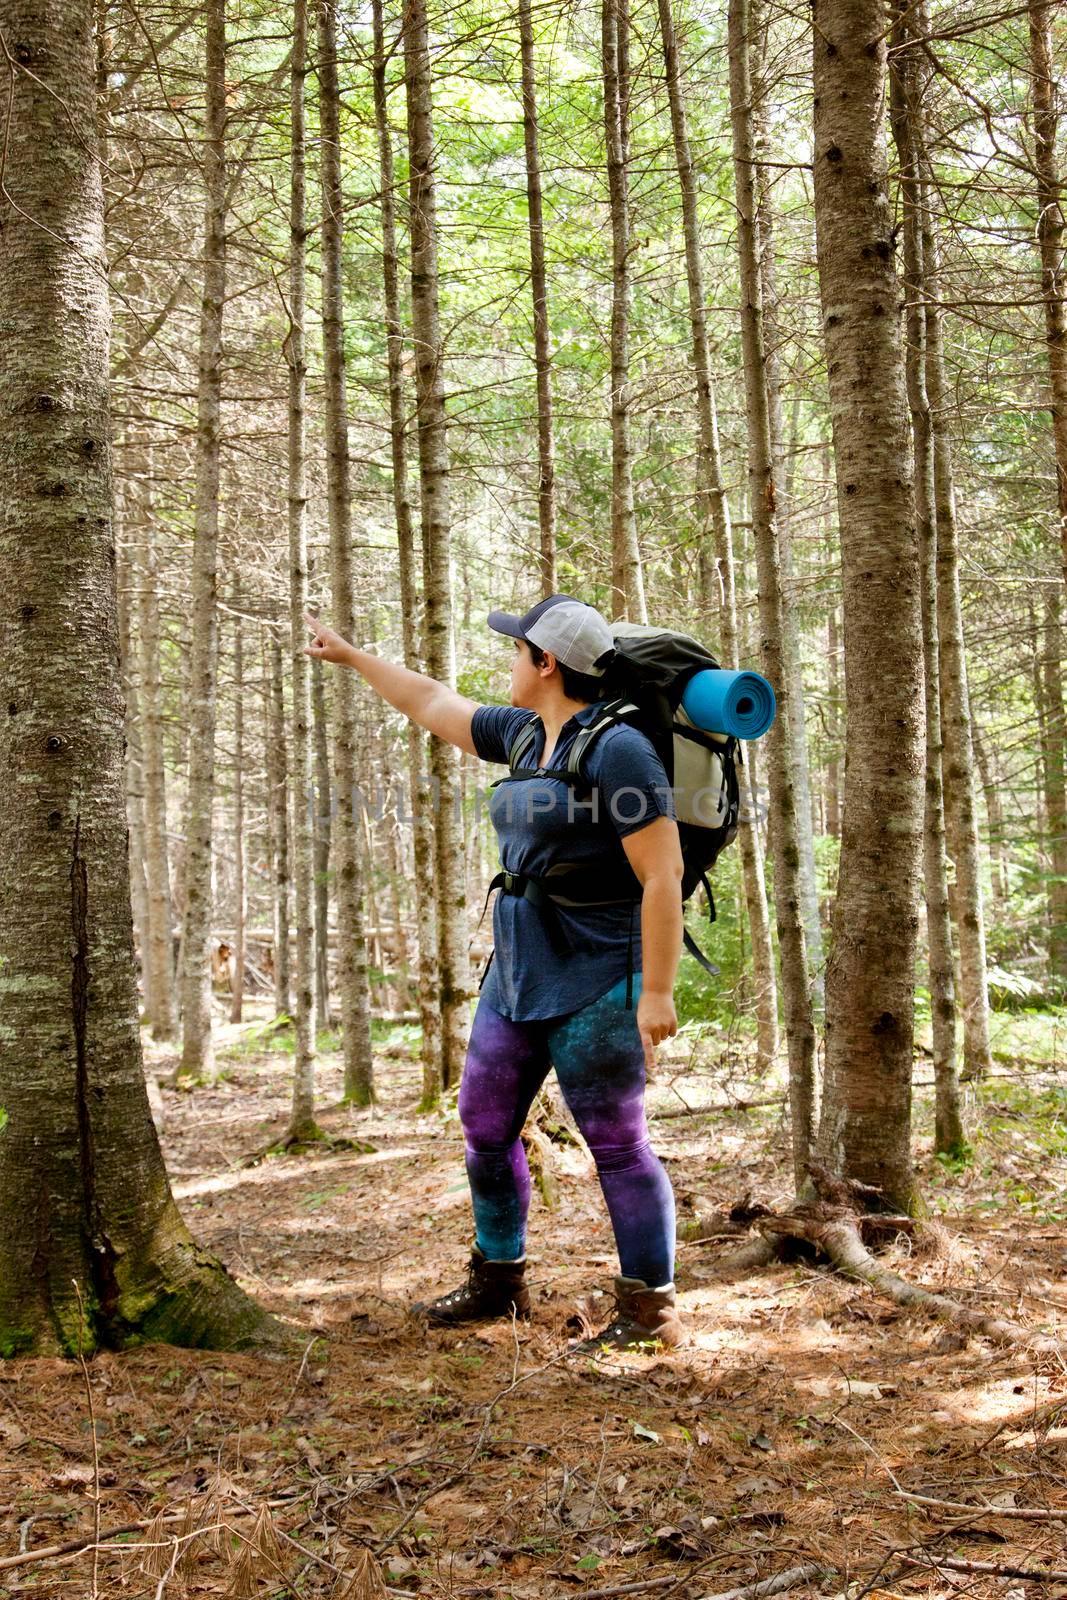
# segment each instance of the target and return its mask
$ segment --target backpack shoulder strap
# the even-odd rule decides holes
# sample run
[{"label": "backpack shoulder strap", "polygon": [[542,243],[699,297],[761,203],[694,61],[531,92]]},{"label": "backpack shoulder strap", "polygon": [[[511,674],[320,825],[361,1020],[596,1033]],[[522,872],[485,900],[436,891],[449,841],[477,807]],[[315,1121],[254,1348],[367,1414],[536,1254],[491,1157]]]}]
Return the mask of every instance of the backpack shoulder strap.
[{"label": "backpack shoulder strap", "polygon": [[568,755],[566,770],[573,778],[580,779],[584,776],[583,763],[590,749],[603,732],[622,721],[626,715],[639,709],[635,703],[624,698],[604,702],[597,715],[590,723],[581,728],[572,745]]},{"label": "backpack shoulder strap", "polygon": [[534,712],[518,731],[508,751],[508,762],[511,773],[515,773],[521,760],[532,747],[536,734],[536,725],[539,719]]}]

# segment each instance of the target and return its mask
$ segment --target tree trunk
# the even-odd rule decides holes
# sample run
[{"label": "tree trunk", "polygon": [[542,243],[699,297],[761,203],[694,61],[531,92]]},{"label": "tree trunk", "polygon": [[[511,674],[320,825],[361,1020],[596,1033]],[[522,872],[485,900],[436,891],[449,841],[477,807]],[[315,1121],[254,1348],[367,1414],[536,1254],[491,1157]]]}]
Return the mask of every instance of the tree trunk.
[{"label": "tree trunk", "polygon": [[[317,0],[319,47],[319,116],[321,133],[323,358],[326,399],[327,463],[333,625],[347,638],[356,638],[352,550],[342,271],[343,209],[335,0]],[[332,689],[334,773],[337,806],[332,832],[338,926],[337,979],[342,1021],[346,1100],[364,1106],[374,1099],[367,959],[365,946],[357,814],[355,675],[347,670],[334,674]]]},{"label": "tree trunk", "polygon": [[1044,739],[1044,782],[1051,876],[1048,893],[1050,916],[1049,969],[1051,975],[1062,983],[1067,977],[1067,794],[1065,788],[1067,740],[1062,679],[1063,645],[1060,594],[1049,592],[1045,600],[1043,665]]},{"label": "tree trunk", "polygon": [[555,459],[552,408],[550,331],[547,295],[542,196],[537,113],[533,25],[530,0],[519,0],[519,22],[522,69],[522,96],[530,250],[538,429],[538,497],[541,594],[544,599],[556,591],[556,540]]},{"label": "tree trunk", "polygon": [[1004,813],[998,784],[1000,780],[982,735],[978,719],[972,719],[972,741],[980,779],[985,799],[990,853],[991,892],[995,905],[1005,908],[1010,892],[1010,884]]},{"label": "tree trunk", "polygon": [[[442,345],[439,319],[434,155],[428,26],[425,0],[412,0],[405,14],[404,33],[410,184],[412,319],[415,348],[425,616],[424,647],[427,673],[439,681],[452,682],[449,475]],[[431,767],[435,813],[435,877],[442,1035],[441,1086],[447,1088],[459,1080],[465,1050],[464,1024],[469,988],[466,909],[460,824],[456,809],[457,751],[441,739],[431,738]]]},{"label": "tree trunk", "polygon": [[232,601],[234,628],[234,693],[233,812],[234,834],[234,908],[233,981],[230,1014],[230,1023],[241,1023],[245,981],[247,901],[244,832],[244,757],[244,647],[240,589],[235,585]]},{"label": "tree trunk", "polygon": [[943,779],[948,846],[954,865],[964,1047],[964,1073],[969,1078],[981,1076],[992,1069],[986,960],[969,695],[959,579],[959,548],[948,412],[950,395],[945,373],[940,298],[939,244],[928,198],[934,183],[922,121],[913,121],[913,137],[922,185],[920,192],[924,297],[926,379],[932,435],[936,541],[937,615],[941,728],[943,743]]},{"label": "tree trunk", "polygon": [[315,784],[314,811],[314,904],[316,1013],[321,1027],[329,1029],[334,1025],[330,1000],[328,955],[330,858],[332,830],[332,796],[329,765],[328,728],[323,664],[312,660],[311,684],[312,725]]},{"label": "tree trunk", "polygon": [[289,645],[292,675],[292,844],[296,959],[294,1025],[295,1041],[294,1084],[289,1135],[300,1140],[314,1129],[316,1037],[315,1019],[314,870],[314,799],[311,765],[311,661],[305,653],[307,631],[304,616],[308,603],[307,502],[305,419],[307,369],[305,341],[306,299],[306,172],[305,87],[307,72],[307,0],[294,0],[291,74],[290,181],[289,328],[285,349],[289,380],[288,450],[288,508],[290,616]]},{"label": "tree trunk", "polygon": [[181,986],[182,1034],[181,1076],[208,1076],[214,1072],[209,945],[212,919],[212,817],[214,797],[218,646],[217,579],[222,339],[226,273],[225,64],[225,0],[206,0],[204,184],[206,195],[200,328],[194,538],[192,555],[189,736]]},{"label": "tree trunk", "polygon": [[968,1149],[962,1119],[956,1047],[956,1013],[943,801],[937,598],[934,445],[926,377],[927,368],[923,220],[926,199],[917,138],[924,114],[924,68],[915,46],[908,46],[909,22],[896,0],[893,32],[894,66],[891,75],[891,119],[899,157],[903,206],[903,245],[906,328],[905,378],[912,426],[915,502],[919,539],[926,731],[926,762],[923,863],[925,889],[935,1100],[935,1151],[959,1157]]},{"label": "tree trunk", "polygon": [[612,498],[612,618],[647,623],[647,615],[641,559],[637,536],[632,475],[632,446],[630,432],[629,335],[630,300],[629,133],[629,0],[602,0],[602,52],[606,154],[612,234],[613,289],[610,344],[611,366]]},{"label": "tree trunk", "polygon": [[1040,257],[1048,355],[1049,378],[1063,581],[1067,587],[1067,277],[1064,266],[1064,218],[1057,155],[1058,108],[1051,21],[1056,11],[1055,0],[1030,0],[1029,10],[1034,134],[1034,165],[1037,181],[1037,234]]},{"label": "tree trunk", "polygon": [[167,833],[166,785],[161,697],[160,628],[158,593],[159,574],[148,478],[150,461],[144,461],[145,481],[137,487],[132,529],[138,573],[138,615],[141,716],[140,720],[144,785],[145,835],[145,862],[149,907],[150,1023],[154,1039],[171,1040],[176,1034],[173,927]]},{"label": "tree trunk", "polygon": [[831,742],[831,753],[826,772],[826,831],[829,836],[840,840],[841,824],[840,812],[841,792],[840,762],[837,751],[840,732],[841,689],[839,652],[840,647],[837,600],[832,596],[828,613],[827,628],[828,700],[828,735]]},{"label": "tree trunk", "polygon": [[128,849],[131,885],[131,904],[135,947],[140,968],[143,1011],[147,1019],[151,1005],[151,977],[148,959],[149,927],[148,891],[144,855],[145,838],[143,792],[143,759],[141,747],[138,687],[134,670],[134,654],[131,636],[128,567],[120,557],[117,575],[117,605],[121,679],[125,696],[124,732],[125,744],[125,784],[128,830]]},{"label": "tree trunk", "polygon": [[790,525],[791,513],[791,474],[787,467],[781,387],[780,337],[774,247],[774,203],[766,166],[759,163],[768,140],[768,88],[764,82],[766,71],[766,28],[760,0],[750,0],[750,28],[758,43],[758,68],[753,87],[753,129],[756,193],[756,222],[765,347],[764,377],[766,386],[774,481],[777,535],[783,603],[782,667],[790,701],[788,761],[794,790],[797,842],[800,855],[798,885],[805,936],[806,962],[815,1011],[824,1009],[824,955],[815,866],[811,786],[799,628],[795,605]]},{"label": "tree trunk", "polygon": [[[739,663],[733,547],[729,507],[722,471],[715,395],[707,329],[705,288],[700,246],[695,173],[689,143],[683,81],[670,0],[659,0],[659,16],[683,220],[692,357],[695,379],[698,427],[698,468],[703,528],[711,527],[719,582],[722,664],[735,670]],[[756,822],[749,807],[744,808],[739,834],[745,902],[751,935],[757,1023],[757,1072],[769,1069],[778,1048],[777,988],[762,856]]]},{"label": "tree trunk", "polygon": [[817,249],[841,528],[847,725],[845,797],[840,871],[827,976],[827,1037],[823,1108],[818,1141],[819,1158],[832,1172],[884,1188],[887,1204],[908,1210],[915,1196],[910,1143],[914,970],[922,843],[924,742],[920,576],[903,365],[897,314],[901,296],[893,265],[893,231],[882,120],[886,71],[884,0],[816,0],[814,35],[814,180]]},{"label": "tree trunk", "polygon": [[0,384],[9,413],[20,425],[0,431],[0,562],[7,598],[0,619],[0,663],[5,711],[0,730],[0,1098],[8,1117],[0,1142],[0,1352],[74,1352],[146,1339],[201,1345],[239,1345],[266,1334],[270,1324],[213,1259],[195,1245],[173,1203],[148,1103],[139,1042],[123,785],[123,733],[111,488],[107,274],[97,142],[92,13],[86,0],[9,0],[5,28],[23,67],[11,73],[5,132],[5,187],[0,206]]},{"label": "tree trunk", "polygon": [[755,152],[750,55],[750,18],[748,0],[730,0],[728,23],[731,107],[741,302],[741,330],[749,443],[750,510],[758,571],[762,669],[778,695],[777,721],[766,739],[771,811],[768,831],[774,868],[774,891],[788,1051],[794,1175],[799,1190],[806,1179],[816,1117],[815,1038],[802,912],[796,793],[790,763],[790,719],[798,713],[792,701],[782,653],[784,623],[769,412],[756,215]]},{"label": "tree trunk", "polygon": [[[420,669],[416,621],[418,602],[415,540],[408,483],[406,413],[403,378],[403,332],[400,320],[392,136],[388,119],[386,83],[387,61],[381,0],[373,0],[373,17],[375,57],[373,81],[381,182],[383,284],[387,343],[394,515],[397,533],[400,600],[405,665],[414,672]],[[414,837],[414,880],[419,962],[419,1008],[421,1024],[422,1106],[427,1110],[438,1102],[442,1082],[440,998],[437,965],[437,922],[433,891],[433,816],[424,782],[425,738],[419,726],[409,719],[406,726],[407,766],[411,794]]]},{"label": "tree trunk", "polygon": [[289,936],[290,926],[288,795],[288,759],[280,640],[272,629],[269,637],[264,687],[267,703],[267,746],[266,755],[267,805],[271,850],[271,878],[274,936],[275,1015],[279,1017],[292,1015]]}]

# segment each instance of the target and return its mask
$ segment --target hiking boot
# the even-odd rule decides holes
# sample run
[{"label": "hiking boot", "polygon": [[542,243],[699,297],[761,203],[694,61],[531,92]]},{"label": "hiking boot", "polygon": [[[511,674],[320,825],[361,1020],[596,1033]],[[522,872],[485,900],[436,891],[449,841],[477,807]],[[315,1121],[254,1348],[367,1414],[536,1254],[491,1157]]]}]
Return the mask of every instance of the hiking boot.
[{"label": "hiking boot", "polygon": [[686,1334],[677,1312],[674,1285],[661,1289],[650,1289],[643,1280],[615,1277],[615,1313],[609,1325],[600,1333],[577,1344],[572,1353],[595,1356],[608,1351],[639,1350],[647,1346],[657,1345],[664,1348],[673,1348],[685,1343]]},{"label": "hiking boot", "polygon": [[515,1262],[499,1262],[487,1260],[476,1244],[472,1251],[467,1280],[465,1285],[431,1302],[419,1302],[413,1308],[434,1324],[449,1325],[515,1316],[521,1320],[529,1320],[531,1312],[529,1291],[525,1281],[525,1259]]}]

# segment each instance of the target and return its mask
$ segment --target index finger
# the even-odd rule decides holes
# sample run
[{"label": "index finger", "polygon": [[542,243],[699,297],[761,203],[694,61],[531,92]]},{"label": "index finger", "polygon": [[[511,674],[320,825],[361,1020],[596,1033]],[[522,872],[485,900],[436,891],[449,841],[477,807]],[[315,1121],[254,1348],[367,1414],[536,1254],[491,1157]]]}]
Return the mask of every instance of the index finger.
[{"label": "index finger", "polygon": [[650,1031],[646,1028],[640,1028],[640,1035],[644,1051],[645,1065],[649,1068],[654,1068],[655,1064],[655,1058],[654,1047]]},{"label": "index finger", "polygon": [[325,625],[308,611],[303,612],[304,621],[311,631],[318,633]]}]

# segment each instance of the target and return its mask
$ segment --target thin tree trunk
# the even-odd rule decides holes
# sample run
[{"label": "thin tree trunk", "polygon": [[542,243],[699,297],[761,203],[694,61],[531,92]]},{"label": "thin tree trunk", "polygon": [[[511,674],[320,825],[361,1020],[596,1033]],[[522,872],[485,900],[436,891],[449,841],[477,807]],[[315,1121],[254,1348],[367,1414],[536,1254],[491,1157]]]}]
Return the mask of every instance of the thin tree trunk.
[{"label": "thin tree trunk", "polygon": [[329,1029],[333,1026],[329,984],[329,906],[330,852],[332,828],[332,809],[324,670],[321,662],[311,661],[311,690],[313,751],[315,781],[314,818],[314,908],[316,1013],[321,1027]]},{"label": "thin tree trunk", "polygon": [[[733,546],[729,507],[722,471],[715,393],[707,331],[706,296],[700,246],[695,175],[689,142],[683,81],[670,0],[659,0],[659,16],[683,220],[692,357],[695,378],[698,428],[698,463],[702,525],[711,527],[720,592],[719,609],[723,664],[736,670],[739,663]],[[739,832],[745,903],[750,926],[757,1021],[757,1071],[768,1070],[778,1049],[777,988],[762,856],[755,819],[745,806]]]},{"label": "thin tree trunk", "polygon": [[983,738],[977,718],[972,720],[972,741],[986,807],[990,855],[991,892],[995,905],[1006,906],[1010,890],[1004,813],[999,788],[999,774],[994,768],[990,753]]},{"label": "thin tree trunk", "polygon": [[290,101],[290,181],[289,330],[285,345],[289,382],[288,449],[288,531],[290,619],[289,642],[292,676],[292,846],[296,959],[294,1026],[295,1042],[294,1083],[289,1136],[299,1140],[314,1130],[316,1043],[314,889],[314,796],[312,778],[311,661],[305,652],[308,591],[306,433],[306,129],[305,97],[308,28],[306,0],[294,0]]},{"label": "thin tree trunk", "polygon": [[150,1023],[154,1039],[171,1040],[176,1032],[173,926],[167,834],[167,816],[160,659],[161,637],[158,595],[159,574],[149,486],[150,458],[144,461],[144,479],[139,485],[134,478],[136,494],[132,528],[138,574],[138,619],[141,702],[141,737],[144,781],[145,861],[149,908]]},{"label": "thin tree trunk", "polygon": [[74,1354],[138,1339],[197,1345],[239,1345],[266,1333],[270,1325],[210,1255],[197,1248],[174,1205],[148,1104],[138,1031],[123,782],[123,699],[120,679],[111,470],[108,352],[110,327],[97,128],[92,9],[84,0],[41,6],[37,0],[8,0],[4,31],[33,69],[12,71],[5,117],[5,173],[0,208],[0,392],[19,426],[0,429],[0,562],[6,599],[0,615],[0,659],[4,712],[0,722],[0,1098],[7,1117],[0,1143],[0,1351]]},{"label": "thin tree trunk", "polygon": [[841,827],[840,808],[841,794],[840,763],[837,752],[837,742],[840,737],[841,681],[839,653],[840,649],[837,599],[832,597],[827,617],[827,647],[829,722],[828,734],[831,741],[831,755],[827,764],[826,783],[826,831],[829,836],[840,840]]},{"label": "thin tree trunk", "polygon": [[547,295],[542,194],[538,131],[533,26],[530,0],[519,0],[519,23],[522,69],[522,97],[530,250],[538,429],[538,497],[541,595],[544,599],[556,591],[556,536],[555,465],[552,406],[550,331]]},{"label": "thin tree trunk", "polygon": [[212,817],[214,797],[218,646],[217,584],[222,338],[226,280],[226,170],[225,166],[226,88],[225,0],[206,0],[204,184],[206,193],[199,359],[196,489],[192,567],[192,621],[190,655],[189,753],[185,825],[185,876],[181,982],[182,1050],[178,1071],[181,1076],[209,1076],[214,1070],[209,946],[212,928]]},{"label": "thin tree trunk", "polygon": [[756,222],[765,347],[765,375],[775,492],[776,522],[782,592],[782,664],[790,701],[788,758],[794,790],[797,840],[800,853],[799,888],[809,982],[816,1013],[824,1009],[824,955],[815,866],[811,787],[799,629],[795,606],[791,538],[791,474],[788,470],[783,419],[778,302],[774,248],[774,205],[767,167],[758,163],[768,139],[768,88],[763,81],[766,71],[766,30],[760,0],[749,0],[752,33],[759,42],[758,68],[753,86],[753,135],[756,164]]},{"label": "thin tree trunk", "polygon": [[925,887],[935,1100],[935,1151],[957,1157],[967,1150],[961,1107],[956,1046],[956,1016],[943,799],[937,602],[934,445],[926,378],[926,326],[922,302],[925,291],[922,217],[925,205],[916,134],[924,114],[923,66],[913,46],[907,47],[909,25],[896,0],[893,37],[895,65],[891,73],[891,119],[899,157],[903,203],[903,251],[906,304],[906,384],[912,427],[915,497],[919,537],[926,729],[926,766],[923,863]]},{"label": "thin tree trunk", "polygon": [[[400,320],[392,136],[388,119],[386,84],[387,58],[381,0],[372,0],[375,58],[373,80],[381,181],[383,283],[387,345],[394,516],[396,524],[404,662],[410,671],[420,670],[416,620],[418,605],[415,539],[408,482],[406,413],[403,378],[403,332]],[[412,800],[415,905],[418,937],[419,992],[418,999],[421,1024],[422,1105],[426,1110],[437,1104],[442,1083],[440,998],[437,965],[437,921],[433,890],[433,816],[424,782],[425,739],[419,726],[409,719],[406,727],[407,767]]]},{"label": "thin tree trunk", "polygon": [[233,982],[230,1013],[230,1023],[241,1023],[245,980],[247,899],[244,833],[245,822],[244,807],[244,695],[245,691],[243,623],[240,590],[235,586],[232,599],[234,630],[233,648],[234,656],[234,727],[233,810],[234,836],[234,901]]},{"label": "thin tree trunk", "polygon": [[[439,681],[452,682],[449,466],[438,292],[437,241],[429,38],[425,0],[411,0],[405,15],[404,36],[410,181],[412,320],[415,349],[425,616],[424,645],[427,673]],[[464,1024],[469,988],[468,940],[460,825],[456,813],[457,751],[440,738],[430,738],[435,809],[435,877],[440,994],[442,1020],[441,1087],[458,1083],[465,1050]]]},{"label": "thin tree trunk", "polygon": [[[319,51],[319,116],[321,133],[323,358],[326,398],[327,464],[333,625],[347,638],[356,638],[352,549],[342,270],[343,210],[335,0],[317,0]],[[332,694],[334,771],[337,806],[332,835],[338,926],[336,973],[342,1019],[345,1099],[359,1105],[371,1104],[374,1094],[369,995],[357,818],[356,729],[356,687],[354,674],[344,670],[333,675]]]},{"label": "thin tree trunk", "polygon": [[929,200],[933,181],[923,119],[912,118],[912,132],[919,178],[926,379],[932,437],[936,547],[937,610],[941,733],[943,740],[943,780],[948,848],[955,867],[955,893],[960,975],[959,1000],[963,1023],[963,1068],[966,1077],[975,1078],[992,1070],[984,924],[968,682],[959,577],[959,550],[949,418],[950,395],[945,373],[940,292],[939,245]]},{"label": "thin tree trunk", "polygon": [[897,317],[900,291],[893,266],[893,230],[882,119],[886,75],[885,0],[816,0],[813,39],[816,239],[841,528],[847,722],[847,770],[840,869],[827,974],[826,1065],[818,1147],[821,1162],[836,1173],[883,1187],[887,1203],[908,1209],[915,1195],[910,1140],[914,970],[922,846],[924,745],[920,576],[903,361]]},{"label": "thin tree trunk", "polygon": [[641,559],[637,536],[632,473],[633,454],[630,430],[629,323],[631,305],[629,185],[629,0],[602,0],[602,56],[606,153],[612,235],[611,400],[612,462],[612,618],[647,623],[647,615]]},{"label": "thin tree trunk", "polygon": [[750,508],[758,569],[762,668],[778,694],[778,716],[766,740],[771,808],[769,834],[774,870],[774,891],[788,1051],[794,1175],[798,1189],[805,1184],[816,1119],[815,1036],[802,913],[797,803],[790,760],[790,719],[796,715],[782,653],[784,625],[766,367],[756,214],[755,153],[748,0],[730,0],[728,21],[730,89],[741,300],[741,331],[749,440]]},{"label": "thin tree trunk", "polygon": [[275,953],[275,1012],[278,1017],[291,1016],[289,855],[288,804],[288,759],[280,640],[272,629],[269,637],[264,687],[267,700],[267,805],[271,846],[271,876]]},{"label": "thin tree trunk", "polygon": [[1048,592],[1045,601],[1043,640],[1043,695],[1045,715],[1044,764],[1045,794],[1051,876],[1048,893],[1050,916],[1049,970],[1055,980],[1067,980],[1067,790],[1064,785],[1067,765],[1067,724],[1065,720],[1062,673],[1064,643],[1061,619],[1061,599],[1058,593]]},{"label": "thin tree trunk", "polygon": [[1029,11],[1034,133],[1034,165],[1037,181],[1038,220],[1037,224],[1045,318],[1063,580],[1067,588],[1067,277],[1064,266],[1062,188],[1057,156],[1057,128],[1059,111],[1051,24],[1057,9],[1056,0],[1030,0]]},{"label": "thin tree trunk", "polygon": [[124,723],[125,739],[125,782],[128,828],[128,843],[134,940],[139,959],[144,1016],[150,1016],[152,1000],[150,964],[148,958],[149,932],[149,908],[145,856],[143,760],[140,735],[140,712],[138,688],[134,667],[134,652],[131,635],[127,564],[121,560],[117,577],[120,668],[126,699]]}]

